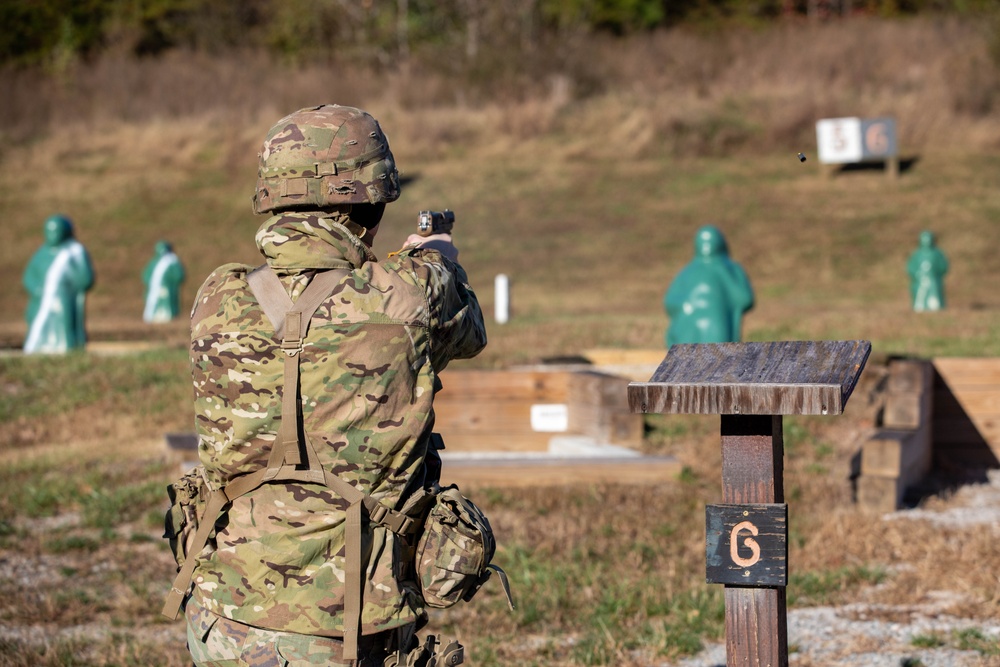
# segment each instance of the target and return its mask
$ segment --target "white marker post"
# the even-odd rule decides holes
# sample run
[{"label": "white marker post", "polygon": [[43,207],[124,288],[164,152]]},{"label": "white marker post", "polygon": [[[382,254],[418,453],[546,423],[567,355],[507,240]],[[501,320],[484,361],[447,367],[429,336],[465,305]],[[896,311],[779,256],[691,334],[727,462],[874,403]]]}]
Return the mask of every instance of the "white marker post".
[{"label": "white marker post", "polygon": [[495,321],[499,324],[506,324],[509,318],[509,283],[507,275],[503,274],[498,274],[495,278],[495,306],[494,310]]}]

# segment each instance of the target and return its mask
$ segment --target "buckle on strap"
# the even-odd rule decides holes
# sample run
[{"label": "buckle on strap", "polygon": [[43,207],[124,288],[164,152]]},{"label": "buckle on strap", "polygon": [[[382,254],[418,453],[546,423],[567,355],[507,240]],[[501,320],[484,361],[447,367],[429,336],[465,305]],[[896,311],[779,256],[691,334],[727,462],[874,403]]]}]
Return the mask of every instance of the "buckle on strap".
[{"label": "buckle on strap", "polygon": [[376,523],[382,524],[384,519],[390,510],[385,506],[378,502],[369,512],[370,519]]},{"label": "buckle on strap", "polygon": [[391,509],[380,503],[376,503],[373,507],[369,509],[369,516],[372,521],[386,527],[395,534],[404,535],[408,535],[412,530],[415,524],[413,519],[402,513]]},{"label": "buckle on strap", "polygon": [[293,357],[303,350],[302,339],[292,339],[294,340],[284,339],[282,342],[280,347],[287,355]]}]

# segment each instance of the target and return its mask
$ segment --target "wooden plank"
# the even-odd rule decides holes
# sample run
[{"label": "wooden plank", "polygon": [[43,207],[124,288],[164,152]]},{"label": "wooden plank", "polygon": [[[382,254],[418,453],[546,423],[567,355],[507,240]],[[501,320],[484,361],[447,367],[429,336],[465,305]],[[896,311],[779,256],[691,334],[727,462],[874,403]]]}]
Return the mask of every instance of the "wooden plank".
[{"label": "wooden plank", "polygon": [[645,425],[643,415],[635,413],[623,413],[604,410],[602,411],[572,403],[568,407],[569,432],[577,433],[588,436],[601,443],[616,444],[630,446],[637,446],[642,443]]},{"label": "wooden plank", "polygon": [[[759,503],[764,504],[784,503],[782,419],[781,415],[765,416],[731,415],[723,414],[721,418],[723,502],[729,504]],[[727,665],[769,665],[776,667],[788,667],[786,592],[785,587],[751,588],[726,585],[725,604],[727,651]]]},{"label": "wooden plank", "polygon": [[667,413],[784,415],[789,414],[841,414],[872,349],[868,341],[785,341],[765,343],[686,344],[673,346],[648,383],[633,382],[628,387],[629,405],[634,412]]},{"label": "wooden plank", "polygon": [[946,469],[953,468],[960,468],[980,470],[1000,468],[1000,460],[994,450],[984,446],[949,445],[945,446],[939,446],[935,443],[934,453],[936,466]]},{"label": "wooden plank", "polygon": [[935,392],[933,402],[933,422],[941,419],[954,421],[961,420],[989,425],[1000,421],[1000,412],[989,412],[969,413],[950,392],[944,393]]},{"label": "wooden plank", "polygon": [[[453,443],[464,451],[479,435],[484,445],[487,438],[494,443],[501,441],[501,447],[496,451],[534,451],[543,449],[552,433],[540,436],[533,431],[531,421],[532,407],[539,405],[566,405],[568,424],[565,432],[583,434],[605,443],[637,445],[642,441],[644,425],[642,415],[629,412],[627,400],[628,379],[592,371],[570,372],[539,372],[535,371],[495,372],[461,372],[446,379],[446,390],[440,391],[435,400],[436,428],[448,443]],[[474,451],[490,451],[483,445]]]},{"label": "wooden plank", "polygon": [[603,458],[594,457],[585,459],[550,459],[544,460],[488,459],[460,462],[445,460],[442,469],[442,483],[456,483],[463,489],[475,487],[530,487],[605,484],[656,484],[669,482],[680,474],[682,465],[673,457],[637,457],[633,459]]},{"label": "wooden plank", "polygon": [[566,402],[583,406],[629,412],[628,398],[627,393],[629,383],[628,379],[594,371],[581,371],[569,375]]},{"label": "wooden plank", "polygon": [[[943,467],[976,468],[1000,466],[1000,410],[993,408],[1000,389],[991,383],[976,383],[972,378],[977,376],[982,380],[985,373],[991,373],[1000,366],[1000,359],[935,359],[936,371],[934,397],[933,435],[936,462]],[[963,378],[963,384],[949,384],[957,377]]]},{"label": "wooden plank", "polygon": [[914,430],[920,428],[921,424],[930,422],[929,415],[929,406],[931,399],[930,394],[886,394],[882,413],[881,426],[890,429],[907,429]]},{"label": "wooden plank", "polygon": [[934,358],[932,362],[937,372],[949,386],[962,385],[989,385],[1000,386],[1000,359],[996,358]]},{"label": "wooden plank", "polygon": [[481,445],[474,447],[474,451],[519,451],[544,450],[550,437],[564,433],[574,433],[588,436],[599,442],[635,446],[641,444],[644,434],[644,421],[641,414],[600,412],[592,408],[570,405],[567,410],[568,426],[566,432],[536,432],[531,429],[530,405],[500,404],[492,406],[480,404],[464,405],[446,404],[436,408],[435,430],[442,434],[448,447],[457,446],[465,451],[470,444],[479,441]]},{"label": "wooden plank", "polygon": [[932,368],[928,362],[914,359],[894,359],[888,363],[888,377],[886,387],[887,393],[917,393],[925,391],[927,384],[932,377]]},{"label": "wooden plank", "polygon": [[531,421],[531,412],[534,405],[565,404],[570,373],[563,371],[447,371],[441,375],[443,387],[434,398],[435,430],[441,434],[449,451],[474,452],[492,451],[503,452],[523,451],[530,452],[543,452],[547,450],[549,440],[555,433],[533,431]]},{"label": "wooden plank", "polygon": [[901,506],[904,489],[898,477],[888,477],[873,475],[860,475],[857,480],[857,503],[860,507],[877,512],[893,512]]},{"label": "wooden plank", "polygon": [[435,429],[442,433],[459,432],[500,433],[512,434],[531,433],[531,408],[533,404],[527,401],[471,401],[435,401]]},{"label": "wooden plank", "polygon": [[895,360],[890,362],[885,401],[882,413],[882,426],[891,429],[917,429],[930,424],[932,412],[934,394],[932,389],[934,374],[933,368],[928,362],[920,360]]},{"label": "wooden plank", "polygon": [[456,431],[439,431],[445,443],[447,452],[544,452],[548,451],[550,439],[554,436],[564,435],[557,433],[528,432],[514,433],[503,433]]},{"label": "wooden plank", "polygon": [[596,366],[631,366],[646,365],[655,367],[660,364],[667,351],[663,349],[591,349],[583,352],[584,357]]},{"label": "wooden plank", "polygon": [[936,460],[941,466],[979,469],[1000,467],[1000,358],[940,358],[933,361],[937,372],[935,380],[933,433]]},{"label": "wooden plank", "polygon": [[788,667],[787,632],[775,633],[773,618],[786,619],[786,601],[785,588],[750,588],[727,586],[724,593],[727,655],[727,665],[734,666]]},{"label": "wooden plank", "polygon": [[629,382],[626,378],[590,371],[582,371],[573,374],[569,380],[567,404],[570,431],[583,434],[593,438],[599,442],[637,446],[641,444],[644,434],[644,420],[641,414],[631,412],[628,405],[627,391]]},{"label": "wooden plank", "polygon": [[966,415],[951,417],[939,417],[935,414],[933,421],[933,437],[935,444],[942,443],[961,443],[987,445],[1000,442],[1000,416],[983,419],[971,420]]},{"label": "wooden plank", "polygon": [[968,390],[960,392],[953,392],[955,399],[960,407],[970,416],[989,415],[1000,415],[1000,391],[986,389],[982,390]]},{"label": "wooden plank", "polygon": [[900,477],[904,486],[915,484],[929,472],[932,459],[932,449],[929,428],[915,430],[897,430],[881,429],[861,445],[861,474],[866,475],[875,475],[889,477]]},{"label": "wooden plank", "polygon": [[537,403],[562,403],[566,401],[570,373],[563,371],[503,371],[447,370],[439,375],[443,387],[435,397],[435,406],[440,401],[458,401],[462,402],[475,400],[532,402]]}]

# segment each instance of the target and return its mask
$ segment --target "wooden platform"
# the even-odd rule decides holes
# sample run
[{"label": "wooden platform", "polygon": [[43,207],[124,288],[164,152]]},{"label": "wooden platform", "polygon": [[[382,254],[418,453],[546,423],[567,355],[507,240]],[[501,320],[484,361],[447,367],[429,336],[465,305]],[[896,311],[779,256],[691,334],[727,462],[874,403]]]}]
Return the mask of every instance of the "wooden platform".
[{"label": "wooden platform", "polygon": [[435,430],[441,434],[449,452],[547,452],[551,438],[570,434],[583,435],[602,443],[638,447],[643,442],[643,417],[630,412],[627,400],[628,379],[590,370],[538,370],[472,371],[458,370],[441,373],[443,388],[435,398]]},{"label": "wooden platform", "polygon": [[648,382],[632,382],[627,389],[632,411],[639,413],[751,415],[840,415],[872,348],[868,341],[779,341],[781,342],[698,344],[674,345]]},{"label": "wooden platform", "polygon": [[878,511],[892,511],[902,506],[906,496],[934,474],[946,480],[964,481],[984,479],[986,469],[1000,467],[1000,359],[974,358],[939,358],[932,361],[913,359],[893,359],[888,362],[888,373],[882,395],[883,404],[875,431],[864,436],[859,449],[856,492],[859,505]]},{"label": "wooden platform", "polygon": [[934,405],[933,434],[935,461],[943,465],[988,468],[1000,467],[1000,358],[937,358],[933,360],[935,370],[933,401]]},{"label": "wooden platform", "polygon": [[497,487],[560,486],[612,483],[625,484],[652,484],[673,482],[681,470],[681,464],[672,457],[603,457],[595,456],[578,458],[543,456],[485,457],[446,459],[442,467],[442,483],[457,483],[461,488],[491,486]]}]

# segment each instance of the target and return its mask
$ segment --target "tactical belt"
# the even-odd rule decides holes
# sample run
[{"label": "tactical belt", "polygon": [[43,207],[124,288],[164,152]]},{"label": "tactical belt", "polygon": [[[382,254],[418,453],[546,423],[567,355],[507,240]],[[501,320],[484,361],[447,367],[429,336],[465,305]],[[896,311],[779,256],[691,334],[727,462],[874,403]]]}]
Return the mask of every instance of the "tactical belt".
[{"label": "tactical belt", "polygon": [[[350,503],[345,516],[345,583],[343,657],[347,660],[357,660],[361,613],[364,565],[362,561],[362,528],[364,516],[397,534],[411,535],[418,526],[410,517],[381,504],[375,499],[323,468],[312,444],[304,435],[300,443],[299,430],[302,419],[299,396],[300,355],[311,318],[319,306],[349,272],[345,270],[329,270],[316,274],[294,304],[273,270],[266,263],[247,274],[247,282],[275,330],[275,338],[281,340],[280,348],[285,352],[282,409],[278,435],[272,447],[266,467],[235,478],[210,496],[186,560],[176,576],[162,611],[164,616],[175,620],[184,597],[189,590],[198,555],[205,546],[218,518],[229,503],[266,483],[275,482],[299,482],[325,485]],[[302,468],[301,452],[304,448],[306,455],[306,466]]]}]

